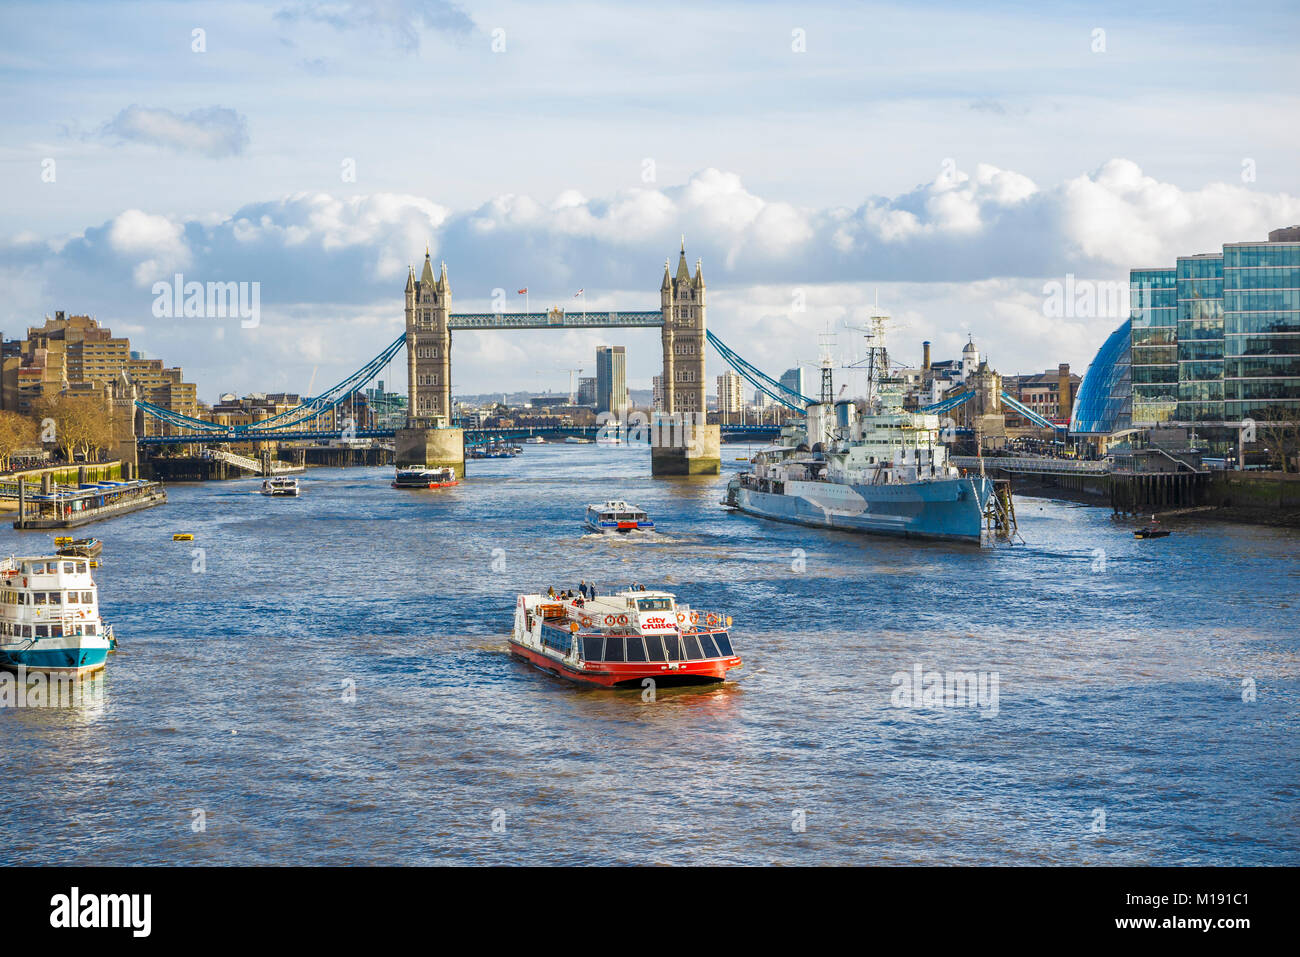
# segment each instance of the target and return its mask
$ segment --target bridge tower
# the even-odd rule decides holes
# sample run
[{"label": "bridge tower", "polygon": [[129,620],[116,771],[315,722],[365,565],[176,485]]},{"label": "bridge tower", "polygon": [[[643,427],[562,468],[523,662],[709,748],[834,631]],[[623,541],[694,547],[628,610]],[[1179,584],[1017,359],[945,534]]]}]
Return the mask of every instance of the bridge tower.
[{"label": "bridge tower", "polygon": [[661,287],[663,366],[662,386],[664,411],[670,413],[703,413],[707,409],[705,397],[706,293],[701,261],[697,260],[695,276],[691,276],[687,263],[683,238],[676,274],[671,276],[667,260]]},{"label": "bridge tower", "polygon": [[450,362],[451,337],[450,332],[451,294],[445,261],[441,265],[440,275],[435,278],[428,249],[420,278],[416,279],[413,267],[409,270],[405,293],[406,348],[408,365],[408,410],[406,428],[397,431],[395,445],[397,466],[454,466],[459,476],[464,474],[463,432],[453,427]]},{"label": "bridge tower", "polygon": [[691,474],[717,474],[720,470],[720,426],[707,424],[705,357],[706,347],[706,291],[701,261],[697,260],[695,275],[691,275],[687,263],[683,237],[676,273],[672,274],[667,260],[661,286],[663,369],[661,383],[663,402],[661,417],[652,434],[652,473],[656,475]]},{"label": "bridge tower", "polygon": [[441,266],[440,277],[434,279],[430,255],[427,250],[421,277],[416,280],[413,268],[409,270],[405,294],[405,312],[408,364],[408,425],[412,427],[443,427],[452,425],[450,370],[450,321],[451,295],[445,261]]}]

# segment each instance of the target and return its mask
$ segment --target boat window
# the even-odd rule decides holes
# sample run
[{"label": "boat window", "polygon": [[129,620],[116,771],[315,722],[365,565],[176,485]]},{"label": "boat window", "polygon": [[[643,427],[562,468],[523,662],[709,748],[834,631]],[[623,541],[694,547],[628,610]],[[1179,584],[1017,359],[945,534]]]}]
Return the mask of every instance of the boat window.
[{"label": "boat window", "polygon": [[49,592],[49,604],[62,604],[62,592]]},{"label": "boat window", "polygon": [[51,637],[64,637],[63,625],[59,624],[54,624],[50,626],[50,633]]},{"label": "boat window", "polygon": [[85,627],[85,633],[88,635],[95,635],[97,627],[95,624],[87,624]]},{"label": "boat window", "polygon": [[33,637],[33,626],[28,625],[21,626],[22,637]]},{"label": "boat window", "polygon": [[604,660],[607,662],[620,662],[624,661],[624,640],[622,636],[612,636],[606,638],[605,656]]},{"label": "boat window", "polygon": [[729,639],[728,635],[724,633],[719,633],[712,636],[722,656],[730,657],[734,655]]},{"label": "boat window", "polygon": [[646,658],[641,636],[629,636],[627,639],[626,656],[628,662],[644,662]]},{"label": "boat window", "polygon": [[43,592],[34,592],[33,594],[34,604],[43,605],[48,603],[47,593]]},{"label": "boat window", "polygon": [[598,662],[602,660],[602,651],[603,639],[599,637],[584,637],[582,640],[584,660],[592,662]]},{"label": "boat window", "polygon": [[73,591],[68,593],[68,603],[79,603],[79,592]]},{"label": "boat window", "polygon": [[76,565],[76,569],[77,573],[87,573],[87,567],[86,563],[82,562],[78,562]]},{"label": "boat window", "polygon": [[81,593],[82,595],[82,602],[88,604],[93,602],[93,592],[87,591]]},{"label": "boat window", "polygon": [[710,634],[701,634],[699,638],[705,657],[710,658],[719,657],[718,652]]},{"label": "boat window", "polygon": [[662,639],[658,636],[648,635],[644,637],[648,661],[664,661],[664,649]]},{"label": "boat window", "polygon": [[667,661],[680,661],[680,656],[679,637],[676,635],[667,635],[662,638],[665,646]]},{"label": "boat window", "polygon": [[703,657],[697,638],[692,635],[684,636],[684,644],[686,652],[686,656],[688,660],[699,660]]},{"label": "boat window", "polygon": [[66,574],[71,574],[75,572],[75,563],[71,562],[64,562],[63,565],[63,572]]},{"label": "boat window", "polygon": [[664,611],[671,610],[671,599],[663,598],[655,598],[653,599],[641,599],[637,601],[637,606],[640,611]]},{"label": "boat window", "polygon": [[48,637],[49,628],[45,625],[36,625],[35,627],[36,637]]}]

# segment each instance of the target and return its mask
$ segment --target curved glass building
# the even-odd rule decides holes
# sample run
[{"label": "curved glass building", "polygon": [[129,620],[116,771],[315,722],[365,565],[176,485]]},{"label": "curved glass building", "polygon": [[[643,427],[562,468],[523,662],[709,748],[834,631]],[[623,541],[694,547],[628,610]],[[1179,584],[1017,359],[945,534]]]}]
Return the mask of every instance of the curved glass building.
[{"label": "curved glass building", "polygon": [[1131,355],[1132,319],[1128,319],[1113,332],[1104,343],[1086,372],[1079,388],[1071,416],[1069,429],[1071,433],[1083,435],[1108,435],[1130,427],[1133,397]]}]

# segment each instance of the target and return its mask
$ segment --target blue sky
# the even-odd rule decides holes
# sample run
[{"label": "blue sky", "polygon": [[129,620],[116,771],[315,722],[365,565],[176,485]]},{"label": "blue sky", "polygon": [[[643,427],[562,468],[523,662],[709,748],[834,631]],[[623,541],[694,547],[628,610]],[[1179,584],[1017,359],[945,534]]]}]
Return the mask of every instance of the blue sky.
[{"label": "blue sky", "polygon": [[[6,3],[0,10],[0,326],[9,336],[57,309],[92,313],[151,354],[182,365],[207,400],[224,390],[303,389],[340,378],[400,331],[402,278],[427,244],[448,263],[457,308],[486,308],[494,288],[530,287],[533,307],[563,303],[584,286],[590,307],[654,308],[663,263],[686,233],[689,259],[704,258],[712,329],[771,371],[816,354],[817,333],[833,327],[846,360],[854,347],[843,323],[861,321],[875,296],[897,320],[896,351],[910,359],[926,337],[944,357],[972,334],[1004,373],[1086,363],[1118,319],[1109,315],[1047,317],[1042,286],[1067,274],[1100,282],[1125,279],[1129,266],[1160,264],[1300,220],[1300,99],[1294,67],[1300,16],[1285,4],[1054,5],[644,4],[333,2],[263,3]],[[454,366],[458,391],[499,389],[508,367],[518,388],[568,388],[560,367],[589,364],[598,335],[458,336]],[[262,325],[154,319],[150,283],[180,271],[189,279],[261,282]],[[631,384],[647,387],[658,357],[651,333],[616,332],[631,351]]]}]

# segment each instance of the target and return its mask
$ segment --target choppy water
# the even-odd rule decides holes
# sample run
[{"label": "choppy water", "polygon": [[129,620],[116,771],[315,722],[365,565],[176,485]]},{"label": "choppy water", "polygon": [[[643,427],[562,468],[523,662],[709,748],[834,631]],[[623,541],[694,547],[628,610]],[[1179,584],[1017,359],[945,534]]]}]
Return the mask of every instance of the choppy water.
[{"label": "choppy water", "polygon": [[[470,482],[441,492],[395,492],[384,469],[309,471],[300,500],[262,498],[256,481],[171,488],[169,505],[90,527],[105,542],[100,601],[123,646],[99,681],[101,701],[63,709],[0,709],[0,860],[11,863],[1065,863],[1300,864],[1297,625],[1300,561],[1297,534],[1256,527],[1171,522],[1172,538],[1140,543],[1104,509],[1019,498],[1024,547],[980,549],[823,533],[727,513],[717,505],[726,478],[651,480],[647,452],[589,447],[530,447],[518,460],[472,462]],[[669,587],[693,605],[730,611],[744,668],[723,686],[663,690],[648,704],[638,691],[585,691],[512,660],[504,649],[517,591],[576,585],[582,577],[608,588],[634,580]],[[998,710],[893,708],[892,676],[917,666],[998,673]],[[640,543],[583,535],[582,505],[619,496],[647,507],[663,532]],[[51,539],[4,524],[0,551],[41,552]],[[1242,679],[1254,681],[1257,700],[1243,702]],[[171,542],[173,531],[194,532],[195,542]]]}]

